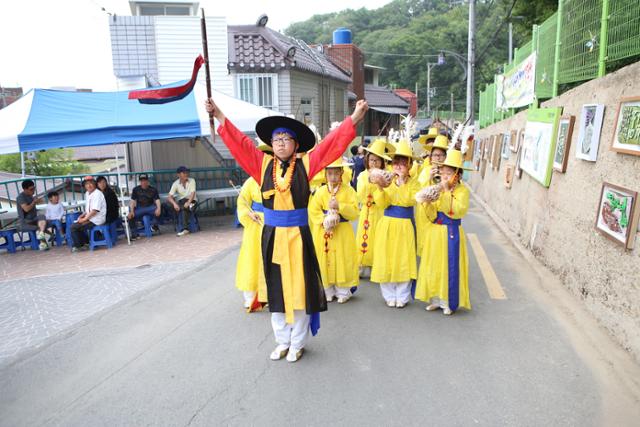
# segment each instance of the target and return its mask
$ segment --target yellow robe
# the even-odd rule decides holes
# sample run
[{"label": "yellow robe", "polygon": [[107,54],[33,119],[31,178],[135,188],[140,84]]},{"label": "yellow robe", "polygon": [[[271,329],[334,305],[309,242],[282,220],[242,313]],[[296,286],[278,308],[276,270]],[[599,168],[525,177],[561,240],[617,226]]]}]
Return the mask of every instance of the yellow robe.
[{"label": "yellow robe", "polygon": [[[378,222],[376,229],[376,236],[374,244],[373,265],[371,275],[371,281],[380,283],[405,282],[417,277],[415,234],[413,223],[410,219],[396,218],[383,215]],[[384,189],[378,188],[374,194],[374,199],[377,205],[382,209],[392,205],[404,207],[412,207],[416,204],[415,195],[419,188],[418,180],[411,177],[406,184],[398,187],[395,181],[388,187]]]},{"label": "yellow robe", "polygon": [[[443,192],[438,200],[432,203],[426,204],[426,213],[431,222],[426,226],[425,243],[422,254],[415,298],[427,302],[434,298],[438,298],[445,301],[449,301],[448,288],[448,243],[449,235],[447,226],[433,223],[436,218],[438,211],[442,212],[453,219],[460,219],[466,215],[469,207],[469,189],[460,182],[453,191],[453,198],[451,192]],[[459,275],[459,308],[471,309],[469,298],[468,275],[468,260],[465,233],[462,226],[460,226]]]},{"label": "yellow robe", "polygon": [[[325,288],[332,286],[351,288],[358,285],[359,279],[354,230],[350,222],[341,222],[335,228],[331,237],[325,240],[325,232],[322,225],[331,197],[327,186],[321,186],[314,195],[309,205],[309,219],[313,226],[312,229],[314,244],[321,272],[322,281]],[[339,206],[339,215],[349,221],[355,220],[358,216],[358,211],[356,193],[350,185],[342,183],[336,195]]]},{"label": "yellow robe", "polygon": [[[416,205],[415,216],[417,243],[417,252],[418,256],[421,256],[424,244],[425,228],[429,221],[426,214],[425,205],[421,203]],[[420,173],[418,176],[418,180],[421,189],[433,184],[430,179],[431,165],[429,159],[425,159]]]},{"label": "yellow robe", "polygon": [[[259,287],[266,291],[266,286],[262,259],[261,246],[262,225],[264,222],[264,216],[262,212],[256,212],[262,220],[260,224],[253,221],[249,216],[251,209],[252,202],[262,203],[260,187],[253,178],[248,178],[242,186],[237,202],[237,211],[238,219],[244,228],[242,243],[239,254],[236,271],[236,287],[242,291],[247,291],[258,292]],[[260,301],[266,302],[266,292]]]},{"label": "yellow robe", "polygon": [[[356,241],[358,257],[358,265],[368,267],[373,266],[373,258],[376,226],[383,213],[383,208],[375,204],[374,197],[374,193],[378,186],[369,182],[369,171],[365,170],[358,176],[357,185],[357,197],[360,204],[360,212],[357,230]],[[364,240],[365,230],[365,222],[368,218],[369,227],[366,231],[367,238]],[[369,200],[371,204],[370,208],[366,205]],[[367,245],[363,248],[363,243]]]}]

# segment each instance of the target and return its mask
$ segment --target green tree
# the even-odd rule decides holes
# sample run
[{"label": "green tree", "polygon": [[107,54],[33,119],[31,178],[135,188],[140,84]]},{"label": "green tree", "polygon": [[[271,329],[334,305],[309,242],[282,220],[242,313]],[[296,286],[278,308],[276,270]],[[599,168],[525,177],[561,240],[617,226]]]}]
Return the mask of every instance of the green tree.
[{"label": "green tree", "polygon": [[[381,75],[381,83],[413,90],[417,82],[419,89],[419,101],[422,107],[426,104],[427,72],[427,62],[434,62],[441,49],[456,52],[467,58],[468,4],[446,0],[395,0],[377,9],[348,9],[335,13],[314,16],[306,21],[293,24],[287,29],[286,33],[309,43],[331,43],[333,31],[339,27],[347,27],[352,31],[354,41],[365,53],[367,63],[384,67],[385,71]],[[508,59],[508,38],[507,15],[522,15],[524,19],[514,21],[515,45],[520,46],[530,40],[533,24],[540,24],[557,9],[557,0],[542,0],[538,2],[506,0],[478,0],[476,8],[476,90],[482,90],[485,85],[493,82],[494,74],[499,73]],[[452,55],[445,55],[445,64],[431,68],[431,86],[437,92],[431,99],[432,109],[449,109],[450,93],[454,95],[455,111],[464,111],[466,84],[464,69]],[[425,55],[421,56],[397,56],[393,55]]]},{"label": "green tree", "polygon": [[[36,152],[29,156],[25,155],[25,173],[38,176],[48,176],[76,174],[87,172],[90,169],[85,165],[73,159],[73,152],[69,149],[52,149],[44,151]],[[0,156],[0,170],[16,173],[21,173],[21,158],[19,153]]]}]

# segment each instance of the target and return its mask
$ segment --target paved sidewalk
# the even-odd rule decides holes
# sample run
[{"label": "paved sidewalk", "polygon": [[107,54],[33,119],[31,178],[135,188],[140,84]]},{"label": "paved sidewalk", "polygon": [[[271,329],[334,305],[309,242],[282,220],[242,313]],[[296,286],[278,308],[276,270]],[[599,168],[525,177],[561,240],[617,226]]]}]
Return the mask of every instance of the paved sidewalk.
[{"label": "paved sidewalk", "polygon": [[242,228],[234,228],[232,215],[222,217],[200,217],[200,223],[202,231],[182,237],[177,237],[169,224],[161,227],[162,234],[156,235],[149,239],[142,237],[128,246],[125,239],[120,237],[115,247],[109,250],[104,248],[72,254],[67,246],[53,248],[46,252],[29,250],[19,251],[15,254],[0,253],[0,289],[4,280],[33,277],[46,276],[63,273],[79,272],[159,264],[167,262],[202,260],[233,244],[237,244],[241,240]]},{"label": "paved sidewalk", "polygon": [[152,289],[169,280],[175,280],[203,266],[211,257],[239,244],[242,230],[232,226],[232,217],[214,217],[201,220],[203,231],[178,238],[166,226],[163,233],[150,239],[142,238],[128,246],[123,239],[111,250],[102,249],[72,254],[67,247],[55,248],[45,253],[30,250],[13,254],[0,254],[0,288],[0,367],[8,364],[24,355],[35,351],[62,336],[65,331],[97,314],[109,309],[143,291]]}]

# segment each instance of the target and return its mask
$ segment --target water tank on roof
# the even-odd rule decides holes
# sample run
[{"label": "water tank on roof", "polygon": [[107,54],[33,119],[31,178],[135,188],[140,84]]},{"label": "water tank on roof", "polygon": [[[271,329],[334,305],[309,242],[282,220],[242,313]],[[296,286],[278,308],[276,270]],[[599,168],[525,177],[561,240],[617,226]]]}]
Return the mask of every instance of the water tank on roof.
[{"label": "water tank on roof", "polygon": [[346,28],[342,27],[337,29],[333,32],[333,43],[334,45],[345,44],[351,44],[352,42],[352,35],[351,30],[350,30]]}]

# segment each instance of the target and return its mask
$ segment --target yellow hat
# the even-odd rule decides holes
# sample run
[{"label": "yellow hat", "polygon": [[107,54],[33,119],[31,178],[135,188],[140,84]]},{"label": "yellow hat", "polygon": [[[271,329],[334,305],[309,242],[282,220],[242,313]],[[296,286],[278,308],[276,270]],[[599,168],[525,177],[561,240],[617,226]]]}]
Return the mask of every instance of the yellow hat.
[{"label": "yellow hat", "polygon": [[411,159],[415,159],[412,149],[410,145],[407,140],[403,139],[393,145],[395,145],[395,150],[393,154],[392,153],[392,157],[400,156],[407,157]]},{"label": "yellow hat", "polygon": [[449,139],[444,135],[438,135],[435,139],[435,141],[431,148],[431,149],[435,148],[439,148],[445,150],[446,152],[449,148]]},{"label": "yellow hat", "polygon": [[257,147],[260,151],[268,153],[273,153],[273,151],[272,147],[263,142],[262,140],[258,139],[258,145]]},{"label": "yellow hat", "polygon": [[435,139],[439,134],[438,129],[437,127],[431,127],[426,134],[420,134],[418,139],[419,140],[417,141],[423,145],[427,144],[427,140],[431,139]]},{"label": "yellow hat", "polygon": [[350,163],[345,162],[343,158],[341,157],[340,157],[329,165],[325,167],[325,169],[334,168],[343,168],[352,166],[352,164]]},{"label": "yellow hat", "polygon": [[440,166],[447,166],[459,169],[470,170],[474,170],[471,168],[463,167],[464,163],[463,155],[461,151],[454,148],[447,150],[446,158],[444,162],[431,162],[434,164]]},{"label": "yellow hat", "polygon": [[367,147],[364,147],[364,150],[377,156],[388,161],[391,161],[391,158],[386,154],[395,152],[395,147],[384,139],[380,138],[377,139]]}]

